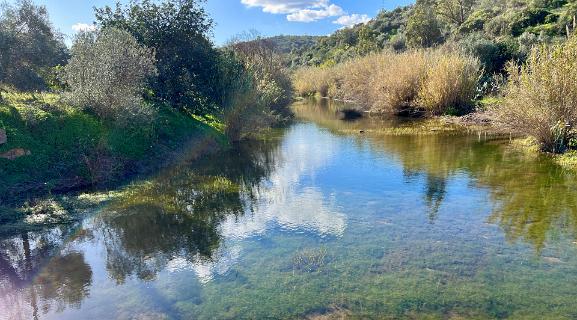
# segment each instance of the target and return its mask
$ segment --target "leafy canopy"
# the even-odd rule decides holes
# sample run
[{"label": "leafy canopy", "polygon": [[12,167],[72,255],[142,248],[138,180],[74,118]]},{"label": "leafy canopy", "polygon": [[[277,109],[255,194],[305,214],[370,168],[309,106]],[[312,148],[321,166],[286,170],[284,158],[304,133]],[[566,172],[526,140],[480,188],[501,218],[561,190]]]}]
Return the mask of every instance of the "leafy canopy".
[{"label": "leafy canopy", "polygon": [[202,0],[164,1],[160,3],[149,0],[135,0],[126,5],[117,2],[115,9],[108,6],[101,8],[96,8],[96,20],[104,28],[112,27],[128,31],[136,38],[139,43],[155,51],[157,62],[158,75],[151,83],[155,99],[160,101],[197,114],[203,114],[210,113],[218,109],[218,105],[222,100],[222,90],[218,71],[219,55],[208,38],[210,32],[213,26],[213,21],[201,6]]},{"label": "leafy canopy", "polygon": [[30,91],[46,89],[47,85],[44,79],[49,73],[51,68],[57,65],[64,64],[68,56],[67,49],[63,41],[63,36],[56,31],[50,22],[46,7],[34,5],[31,0],[19,0],[13,5],[6,3],[0,4],[0,84],[9,85],[17,89]]},{"label": "leafy canopy", "polygon": [[114,28],[108,28],[98,32],[86,32],[78,35],[72,48],[72,57],[65,69],[65,79],[71,89],[68,95],[74,104],[87,107],[102,118],[125,119],[135,120],[149,112],[142,100],[142,93],[145,88],[147,79],[156,73],[154,54],[151,50],[140,45],[132,35],[126,31]]}]

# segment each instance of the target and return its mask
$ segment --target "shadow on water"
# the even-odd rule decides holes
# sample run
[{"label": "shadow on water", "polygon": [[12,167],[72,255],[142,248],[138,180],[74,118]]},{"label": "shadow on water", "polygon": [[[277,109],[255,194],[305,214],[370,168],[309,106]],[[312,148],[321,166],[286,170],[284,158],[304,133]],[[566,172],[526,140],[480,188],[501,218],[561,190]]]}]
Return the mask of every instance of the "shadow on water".
[{"label": "shadow on water", "polygon": [[105,207],[89,224],[89,229],[81,229],[80,225],[58,227],[40,232],[27,232],[0,242],[0,309],[11,319],[39,319],[44,314],[58,313],[68,308],[80,308],[82,300],[89,296],[92,279],[92,268],[84,261],[83,253],[68,250],[72,242],[101,242],[106,250],[106,267],[108,275],[120,286],[133,276],[140,280],[151,281],[176,258],[183,259],[192,264],[211,262],[222,243],[220,225],[226,218],[243,216],[254,203],[258,185],[269,175],[277,160],[277,148],[281,137],[275,136],[265,140],[244,143],[224,152],[205,157],[191,164],[168,169],[154,179],[128,187],[120,197]]},{"label": "shadow on water", "polygon": [[204,158],[195,163],[193,167],[177,167],[162,173],[157,179],[128,189],[120,200],[113,203],[96,218],[97,229],[101,231],[107,251],[107,267],[109,272],[118,283],[123,283],[127,277],[134,275],[143,280],[153,280],[158,272],[164,270],[169,262],[178,257],[191,263],[212,262],[214,253],[221,247],[222,237],[220,227],[223,221],[231,217],[241,218],[254,204],[256,191],[260,183],[269,176],[276,163],[276,149],[278,138],[268,141],[248,142],[228,151]]}]

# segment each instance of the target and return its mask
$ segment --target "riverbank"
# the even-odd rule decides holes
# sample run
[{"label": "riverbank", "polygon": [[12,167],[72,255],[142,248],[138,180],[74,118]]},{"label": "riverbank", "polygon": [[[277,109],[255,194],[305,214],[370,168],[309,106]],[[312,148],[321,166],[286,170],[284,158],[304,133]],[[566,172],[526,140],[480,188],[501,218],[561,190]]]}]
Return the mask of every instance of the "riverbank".
[{"label": "riverbank", "polygon": [[[43,215],[47,223],[62,222],[73,217],[62,216],[61,207],[82,207],[86,199],[73,200],[76,196],[66,197],[56,205],[52,199],[70,193],[89,190],[97,191],[117,187],[139,176],[146,175],[177,162],[191,160],[227,147],[231,145],[224,134],[223,124],[211,116],[201,117],[189,115],[171,108],[155,106],[156,115],[150,122],[122,124],[102,120],[87,112],[62,103],[59,94],[33,94],[12,92],[4,95],[0,105],[0,175],[2,179],[0,186],[0,221],[5,230],[10,224],[17,225],[31,216]],[[90,206],[94,206],[94,201],[89,201]]]}]

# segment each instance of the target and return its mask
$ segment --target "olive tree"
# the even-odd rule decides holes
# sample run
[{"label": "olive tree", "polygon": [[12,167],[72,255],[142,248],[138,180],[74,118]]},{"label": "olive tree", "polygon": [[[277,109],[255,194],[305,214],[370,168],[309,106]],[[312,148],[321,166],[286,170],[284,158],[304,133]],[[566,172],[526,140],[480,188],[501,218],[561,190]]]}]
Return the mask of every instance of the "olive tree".
[{"label": "olive tree", "polygon": [[412,10],[407,22],[406,33],[407,42],[411,47],[422,48],[431,47],[441,42],[442,40],[442,34],[440,24],[436,16],[432,1],[428,0],[418,0]]},{"label": "olive tree", "polygon": [[64,71],[64,79],[71,89],[67,96],[69,101],[79,106],[87,108],[104,119],[129,119],[150,114],[150,108],[147,108],[143,101],[142,94],[146,87],[147,79],[156,74],[155,59],[153,51],[139,44],[135,38],[128,32],[114,28],[109,28],[99,31],[82,33],[77,36],[71,50],[72,56]]},{"label": "olive tree", "polygon": [[50,21],[45,7],[35,5],[29,0],[20,0],[12,4],[0,3],[0,83],[21,90],[43,90],[47,88],[45,76],[50,73],[51,68],[65,62],[68,56],[68,52],[63,40],[63,36],[55,30]]},{"label": "olive tree", "polygon": [[202,6],[203,0],[164,0],[160,1],[146,0],[134,0],[124,5],[119,2],[115,8],[107,6],[96,10],[96,22],[104,28],[113,27],[128,31],[137,39],[139,43],[155,50],[157,60],[158,76],[150,83],[156,100],[167,103],[180,109],[185,109],[196,114],[202,115],[215,112],[221,107],[224,88],[220,85],[226,80],[221,77],[219,71],[219,55],[209,39],[212,28],[213,22]]}]

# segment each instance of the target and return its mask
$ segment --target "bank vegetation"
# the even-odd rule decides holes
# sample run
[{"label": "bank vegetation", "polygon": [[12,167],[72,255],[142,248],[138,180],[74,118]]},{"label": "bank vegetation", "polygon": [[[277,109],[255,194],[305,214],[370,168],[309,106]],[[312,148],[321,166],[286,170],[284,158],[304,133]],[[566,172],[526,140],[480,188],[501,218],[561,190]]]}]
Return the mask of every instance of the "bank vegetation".
[{"label": "bank vegetation", "polygon": [[45,7],[34,4],[31,0],[21,0],[12,4],[6,3],[0,6],[0,156],[0,206],[39,195],[122,182],[129,176],[150,171],[184,156],[182,150],[194,150],[186,157],[197,157],[247,138],[290,117],[288,106],[293,96],[290,78],[281,65],[277,54],[256,41],[243,45],[244,38],[218,49],[209,39],[214,22],[205,11],[201,0],[163,1],[140,0],[95,9],[95,23],[76,35],[70,48],[65,45],[63,35],[52,25]]}]

